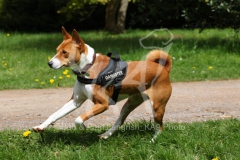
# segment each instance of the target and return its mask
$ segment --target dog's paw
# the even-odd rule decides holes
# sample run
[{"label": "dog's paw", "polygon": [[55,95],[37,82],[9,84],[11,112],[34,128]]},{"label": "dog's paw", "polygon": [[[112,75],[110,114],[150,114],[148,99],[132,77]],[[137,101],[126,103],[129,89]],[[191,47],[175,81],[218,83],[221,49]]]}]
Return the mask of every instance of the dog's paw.
[{"label": "dog's paw", "polygon": [[79,117],[75,119],[75,125],[77,129],[78,130],[86,130],[86,127],[83,122],[81,118]]},{"label": "dog's paw", "polygon": [[150,141],[150,143],[155,143],[156,138],[154,139],[153,137]]},{"label": "dog's paw", "polygon": [[154,135],[150,142],[151,143],[155,143],[155,142],[160,134],[161,134],[161,130],[156,130]]},{"label": "dog's paw", "polygon": [[100,139],[108,139],[112,134],[112,132],[108,131],[100,135],[99,136]]},{"label": "dog's paw", "polygon": [[97,136],[101,139],[105,139],[104,140],[108,139],[109,136],[102,134],[103,135],[99,135]]},{"label": "dog's paw", "polygon": [[34,132],[41,133],[39,132],[44,132],[45,130],[45,128],[42,128],[38,126],[36,126],[32,128]]},{"label": "dog's paw", "polygon": [[84,130],[85,131],[86,130],[86,126],[82,123],[81,124],[77,123],[75,123],[75,125],[78,131],[79,130]]}]

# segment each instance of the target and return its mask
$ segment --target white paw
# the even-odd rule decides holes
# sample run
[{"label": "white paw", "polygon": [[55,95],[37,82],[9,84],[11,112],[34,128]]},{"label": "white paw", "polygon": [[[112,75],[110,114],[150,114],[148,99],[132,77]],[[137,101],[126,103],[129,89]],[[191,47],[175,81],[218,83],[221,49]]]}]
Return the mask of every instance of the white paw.
[{"label": "white paw", "polygon": [[103,135],[99,135],[100,140],[101,139],[106,139],[104,140],[108,139],[109,136],[102,134]]},{"label": "white paw", "polygon": [[161,130],[157,130],[154,135],[150,142],[150,143],[154,143],[159,135],[161,134]]},{"label": "white paw", "polygon": [[108,131],[100,135],[99,136],[100,139],[108,139],[112,134],[112,132]]},{"label": "white paw", "polygon": [[157,138],[152,138],[150,141],[150,143],[154,143],[156,139]]},{"label": "white paw", "polygon": [[86,130],[86,127],[83,123],[82,119],[79,117],[75,119],[75,125],[78,130]]},{"label": "white paw", "polygon": [[76,125],[77,130],[86,130],[86,127],[83,123],[81,124],[75,122],[75,127]]},{"label": "white paw", "polygon": [[38,132],[36,133],[41,132],[45,131],[45,128],[41,126],[36,126],[32,128],[34,132]]}]

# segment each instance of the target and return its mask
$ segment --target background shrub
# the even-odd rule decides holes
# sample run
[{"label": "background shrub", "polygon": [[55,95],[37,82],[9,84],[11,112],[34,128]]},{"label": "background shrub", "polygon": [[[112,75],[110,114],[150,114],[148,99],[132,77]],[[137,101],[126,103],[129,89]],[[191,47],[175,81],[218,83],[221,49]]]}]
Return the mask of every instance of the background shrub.
[{"label": "background shrub", "polygon": [[[240,0],[163,0],[133,0],[129,2],[126,20],[126,28],[139,28],[143,29],[148,28],[159,28],[163,27],[168,28],[198,28],[202,29],[207,28],[229,28],[238,29],[240,26]],[[67,28],[75,28],[83,30],[104,29],[105,21],[106,4],[101,0],[50,0],[0,0],[0,30],[21,31],[32,31],[36,32],[43,31],[56,31],[60,26],[64,26]]]}]

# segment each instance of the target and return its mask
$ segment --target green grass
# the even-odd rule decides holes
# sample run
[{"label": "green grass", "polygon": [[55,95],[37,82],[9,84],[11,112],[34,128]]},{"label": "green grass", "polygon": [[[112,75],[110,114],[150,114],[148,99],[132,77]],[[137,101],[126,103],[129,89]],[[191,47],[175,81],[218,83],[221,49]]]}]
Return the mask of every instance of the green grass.
[{"label": "green grass", "polygon": [[[229,29],[222,30],[212,29],[207,29],[200,33],[196,30],[180,30],[174,29],[170,32],[176,37],[171,41],[172,46],[169,52],[173,60],[173,66],[170,77],[172,82],[185,81],[220,80],[221,79],[235,79],[240,78],[239,62],[240,58],[239,49],[240,51],[239,35],[235,35],[233,31]],[[69,71],[70,78],[67,78],[62,72],[66,69],[54,70],[50,69],[47,65],[48,59],[55,55],[55,49],[62,40],[61,32],[57,33],[47,34],[31,34],[9,33],[10,37],[7,33],[0,32],[0,77],[0,90],[7,89],[18,89],[43,88],[73,86],[76,77]],[[104,53],[105,54],[111,50],[120,54],[122,59],[129,61],[134,60],[141,60],[150,51],[143,48],[139,43],[139,39],[149,34],[152,30],[127,30],[125,34],[119,35],[112,35],[103,31],[89,31],[79,32],[85,42],[94,48],[96,52]],[[152,35],[142,43],[146,46],[150,46],[167,47],[161,42],[167,42],[171,35],[165,31],[159,31]],[[54,83],[50,85],[49,80],[54,78]],[[59,76],[63,76],[60,81]],[[34,81],[38,78],[38,82]]]},{"label": "green grass", "polygon": [[240,159],[240,120],[232,119],[227,120],[209,121],[204,122],[186,123],[165,123],[165,129],[154,144],[149,142],[153,134],[153,129],[150,122],[143,121],[124,125],[111,137],[107,140],[102,140],[97,137],[98,135],[107,130],[107,127],[92,128],[88,128],[85,133],[79,133],[73,128],[61,130],[50,128],[45,132],[42,137],[36,133],[31,133],[28,137],[24,138],[22,135],[23,131],[6,130],[1,132],[0,137],[0,159],[33,159],[37,160],[44,159],[97,159],[101,160],[116,159],[149,159],[190,160],[194,159],[203,160],[209,160],[216,157],[220,159]]},{"label": "green grass", "polygon": [[[62,130],[50,128],[41,137],[40,134],[32,133],[26,139],[22,135],[23,131],[11,130],[5,130],[0,132],[0,159],[107,159],[167,159],[171,160],[188,159],[196,159],[200,160],[211,159],[217,157],[220,159],[240,159],[240,120],[232,119],[224,120],[177,124],[179,123],[165,123],[165,129],[154,144],[148,142],[153,134],[153,130],[149,122],[136,122],[124,125],[119,131],[107,140],[101,140],[96,136],[107,130],[107,126],[91,128],[87,129],[86,133],[79,133],[73,128]],[[172,82],[185,81],[218,80],[223,79],[235,79],[240,78],[239,62],[240,58],[239,52],[240,48],[239,40],[232,30],[228,29],[224,30],[208,29],[199,35],[198,30],[170,30],[175,37],[172,42],[172,46],[169,53],[173,61],[173,66],[170,77]],[[64,74],[65,69],[53,70],[47,66],[48,58],[55,54],[55,49],[62,40],[61,33],[43,34],[30,34],[10,33],[10,37],[7,33],[0,32],[0,90],[7,89],[20,89],[62,87],[74,86],[75,77],[71,72]],[[110,51],[118,52],[123,60],[142,60],[149,50],[143,48],[139,43],[139,39],[149,34],[152,30],[127,30],[125,35],[112,35],[103,31],[79,32],[85,42],[95,48],[96,52],[106,53]],[[151,46],[166,47],[161,43],[169,40],[169,33],[162,31],[154,34],[144,41],[144,46]],[[49,79],[54,79],[54,83],[50,84]],[[70,79],[65,76],[70,74]],[[62,79],[58,79],[61,75]]]}]

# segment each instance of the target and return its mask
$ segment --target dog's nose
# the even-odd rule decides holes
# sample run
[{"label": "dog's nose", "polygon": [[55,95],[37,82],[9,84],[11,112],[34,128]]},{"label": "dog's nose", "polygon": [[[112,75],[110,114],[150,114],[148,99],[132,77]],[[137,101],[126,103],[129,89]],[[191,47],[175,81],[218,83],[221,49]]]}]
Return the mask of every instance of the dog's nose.
[{"label": "dog's nose", "polygon": [[51,61],[49,61],[48,64],[50,68],[52,68],[53,62]]}]

